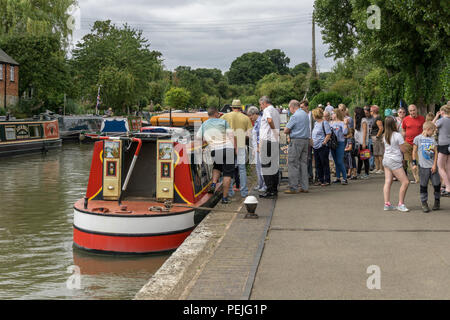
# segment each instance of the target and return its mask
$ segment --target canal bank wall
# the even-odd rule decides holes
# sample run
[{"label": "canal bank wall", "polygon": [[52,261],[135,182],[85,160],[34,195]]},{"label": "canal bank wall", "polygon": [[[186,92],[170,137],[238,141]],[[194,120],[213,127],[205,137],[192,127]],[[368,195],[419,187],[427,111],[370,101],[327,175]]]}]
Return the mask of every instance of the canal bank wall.
[{"label": "canal bank wall", "polygon": [[[195,229],[191,234],[175,252],[170,257],[140,290],[135,296],[135,300],[173,300],[186,299],[190,289],[213,254],[227,232],[238,213],[225,212],[219,211],[211,211],[207,216]],[[232,203],[232,206],[226,206],[227,210],[238,209],[242,207],[241,201]],[[218,204],[215,209],[220,209],[222,205]]]}]

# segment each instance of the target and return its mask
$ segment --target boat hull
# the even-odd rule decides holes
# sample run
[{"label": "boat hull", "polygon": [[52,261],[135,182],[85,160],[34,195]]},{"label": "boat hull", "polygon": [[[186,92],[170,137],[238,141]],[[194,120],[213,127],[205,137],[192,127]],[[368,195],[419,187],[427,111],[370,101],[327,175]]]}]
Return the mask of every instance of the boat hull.
[{"label": "boat hull", "polygon": [[174,250],[179,247],[192,231],[195,227],[194,220],[194,210],[174,213],[145,215],[133,215],[101,214],[86,211],[74,208],[74,233],[73,238],[75,246],[85,250],[104,253],[123,254],[141,254],[165,252]]},{"label": "boat hull", "polygon": [[31,153],[43,152],[43,151],[60,148],[62,145],[62,139],[55,139],[53,140],[47,140],[29,141],[9,143],[4,143],[0,144],[0,157],[10,156]]}]

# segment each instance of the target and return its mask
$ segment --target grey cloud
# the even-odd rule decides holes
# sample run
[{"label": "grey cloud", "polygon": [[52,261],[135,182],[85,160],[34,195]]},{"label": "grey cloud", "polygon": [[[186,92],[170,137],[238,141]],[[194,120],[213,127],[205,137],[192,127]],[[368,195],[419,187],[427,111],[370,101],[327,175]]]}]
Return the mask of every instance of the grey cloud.
[{"label": "grey cloud", "polygon": [[[237,0],[172,0],[168,1],[132,0],[125,2],[117,0],[79,0],[82,24],[82,29],[75,32],[75,41],[80,40],[84,34],[89,33],[89,26],[97,19],[109,19],[119,24],[126,22],[132,26],[143,30],[153,49],[162,52],[165,66],[171,70],[180,65],[186,65],[194,67],[218,68],[225,72],[235,58],[246,52],[278,48],[282,50],[291,58],[291,67],[302,62],[311,62],[311,33],[310,14],[313,8],[313,0],[267,0],[263,2],[254,0],[241,1]],[[323,57],[328,48],[321,42],[320,30],[316,29],[317,60],[321,71],[329,71],[334,63],[332,59]]]}]

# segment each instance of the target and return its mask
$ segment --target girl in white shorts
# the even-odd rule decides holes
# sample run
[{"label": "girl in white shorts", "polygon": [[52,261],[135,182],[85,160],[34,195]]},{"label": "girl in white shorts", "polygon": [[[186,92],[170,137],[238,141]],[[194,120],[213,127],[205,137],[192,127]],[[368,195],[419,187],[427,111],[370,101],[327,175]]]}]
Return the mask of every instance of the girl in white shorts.
[{"label": "girl in white shorts", "polygon": [[[385,131],[383,141],[385,145],[385,150],[383,160],[383,164],[385,173],[384,196],[384,202],[385,200],[384,211],[397,210],[404,212],[409,211],[404,204],[405,195],[409,185],[409,180],[403,168],[404,137],[398,132],[396,120],[392,117],[387,117],[385,120]],[[400,181],[401,185],[399,193],[399,202],[397,207],[391,205],[390,200],[390,191],[394,176]]]}]

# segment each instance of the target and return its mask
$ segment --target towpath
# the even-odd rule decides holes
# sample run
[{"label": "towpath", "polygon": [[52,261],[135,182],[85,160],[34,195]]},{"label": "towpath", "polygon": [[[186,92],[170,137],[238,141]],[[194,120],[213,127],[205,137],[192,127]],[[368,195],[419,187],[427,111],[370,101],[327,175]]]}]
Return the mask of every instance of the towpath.
[{"label": "towpath", "polygon": [[[309,194],[287,195],[281,192],[277,200],[261,200],[257,212],[261,217],[257,220],[244,219],[244,214],[236,214],[216,250],[193,282],[185,299],[411,299],[450,299],[450,198],[441,199],[441,210],[427,214],[423,213],[420,206],[418,185],[411,185],[405,202],[412,212],[406,213],[383,211],[383,176],[373,174],[369,180],[352,182],[346,186],[312,187]],[[392,192],[394,203],[397,199],[399,183],[394,183]]]}]

